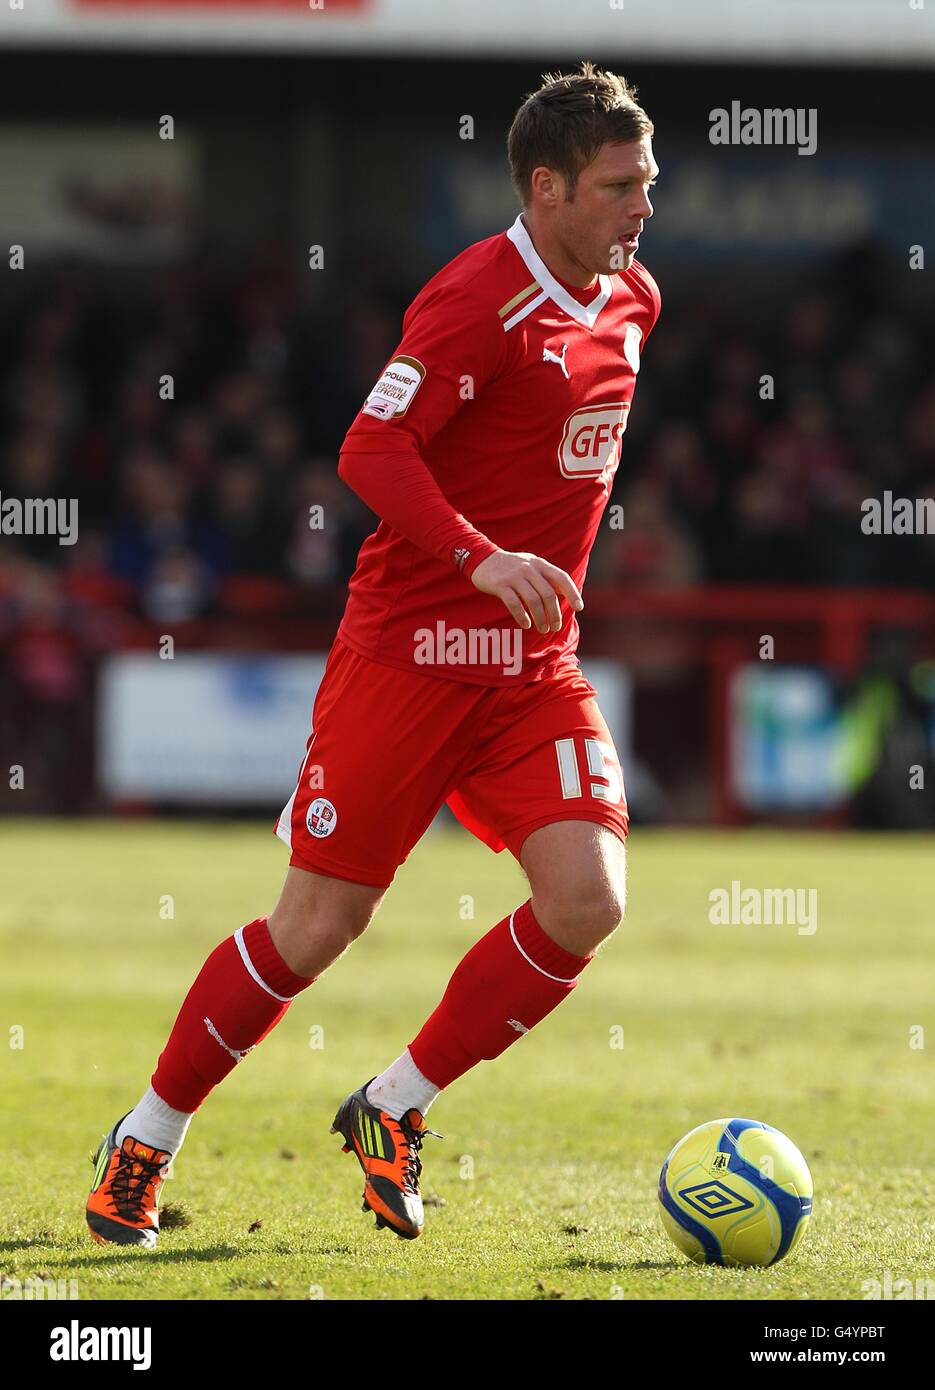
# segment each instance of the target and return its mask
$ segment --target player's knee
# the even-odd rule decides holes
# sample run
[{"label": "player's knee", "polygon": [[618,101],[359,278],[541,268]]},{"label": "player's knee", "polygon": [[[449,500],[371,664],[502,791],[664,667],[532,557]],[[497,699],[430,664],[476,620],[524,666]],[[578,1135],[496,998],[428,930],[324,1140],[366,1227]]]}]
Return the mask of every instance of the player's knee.
[{"label": "player's knee", "polygon": [[317,943],[328,941],[343,950],[360,937],[369,925],[376,909],[376,904],[343,902],[317,904],[308,909],[301,924],[302,934],[311,942]]},{"label": "player's knee", "polygon": [[596,936],[598,942],[606,939],[619,927],[623,920],[625,911],[625,889],[623,884],[611,883],[602,883],[589,895],[584,898],[582,916]]},{"label": "player's knee", "polygon": [[270,932],[276,945],[288,965],[298,974],[309,977],[318,975],[338,958],[366,929],[373,917],[382,897],[380,890],[367,890],[359,885],[342,885],[333,881],[323,882],[306,875],[296,881],[298,888],[285,892],[269,920]]},{"label": "player's knee", "polygon": [[560,891],[553,890],[545,896],[533,897],[533,908],[544,930],[563,947],[575,954],[584,955],[594,950],[614,932],[623,920],[625,908],[625,887],[622,882],[606,881],[587,881],[577,884],[569,884]]},{"label": "player's knee", "polygon": [[270,918],[270,929],[278,949],[290,968],[301,976],[309,978],[317,977],[338,959],[365,930],[372,918],[372,912],[329,912],[313,909],[303,914],[295,914]]}]

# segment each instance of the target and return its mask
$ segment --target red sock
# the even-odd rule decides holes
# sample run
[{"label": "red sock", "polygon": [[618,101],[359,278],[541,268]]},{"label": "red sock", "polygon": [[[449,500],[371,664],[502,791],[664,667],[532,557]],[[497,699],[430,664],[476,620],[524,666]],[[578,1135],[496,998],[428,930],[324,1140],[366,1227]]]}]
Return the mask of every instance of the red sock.
[{"label": "red sock", "polygon": [[592,956],[578,957],[563,949],[542,931],[528,900],[477,942],[456,968],[441,1002],[408,1048],[421,1074],[439,1088],[446,1087],[480,1061],[494,1059],[553,1010],[574,988],[577,978]]},{"label": "red sock", "polygon": [[265,916],[243,927],[217,947],[207,959],[183,1003],[151,1080],[152,1088],[170,1106],[187,1113],[195,1112],[211,1091],[281,1019],[293,997],[314,981],[294,974],[283,961],[272,940]]}]

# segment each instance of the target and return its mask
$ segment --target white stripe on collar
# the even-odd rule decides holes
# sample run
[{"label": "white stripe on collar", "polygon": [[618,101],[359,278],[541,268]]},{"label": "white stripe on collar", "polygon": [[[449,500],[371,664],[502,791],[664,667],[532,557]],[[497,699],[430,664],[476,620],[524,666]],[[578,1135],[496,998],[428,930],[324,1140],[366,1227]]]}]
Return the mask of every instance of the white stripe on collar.
[{"label": "white stripe on collar", "polygon": [[506,234],[516,248],[530,271],[552,300],[572,318],[588,329],[593,329],[599,314],[612,296],[612,281],[609,276],[599,275],[600,292],[589,305],[583,305],[556,280],[536,251],[523,221],[521,212]]}]

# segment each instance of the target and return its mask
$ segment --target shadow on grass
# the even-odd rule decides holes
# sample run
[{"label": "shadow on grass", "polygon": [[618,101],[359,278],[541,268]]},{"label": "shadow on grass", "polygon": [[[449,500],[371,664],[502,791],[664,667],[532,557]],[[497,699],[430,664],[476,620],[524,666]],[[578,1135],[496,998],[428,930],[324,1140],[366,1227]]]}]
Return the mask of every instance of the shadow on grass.
[{"label": "shadow on grass", "polygon": [[[0,1240],[0,1253],[55,1251],[57,1265],[90,1270],[132,1259],[137,1259],[157,1264],[190,1262],[204,1262],[228,1258],[256,1257],[257,1250],[218,1244],[200,1249],[187,1248],[175,1250],[162,1246],[155,1251],[137,1250],[133,1247],[116,1247],[108,1251],[89,1250],[85,1253],[66,1254],[61,1240],[50,1236]],[[265,1253],[280,1256],[320,1257],[337,1256],[355,1257],[361,1252],[347,1244],[325,1243],[301,1252],[291,1243],[276,1241]]]},{"label": "shadow on grass", "polygon": [[208,1262],[236,1258],[244,1258],[253,1253],[242,1249],[225,1245],[215,1245],[197,1249],[190,1248],[177,1250],[136,1251],[134,1247],[119,1249],[107,1253],[76,1255],[58,1261],[61,1265],[71,1268],[92,1271],[107,1265],[115,1265],[137,1259],[141,1264],[157,1265]]},{"label": "shadow on grass", "polygon": [[594,1260],[577,1254],[554,1266],[555,1269],[583,1269],[611,1273],[632,1272],[640,1270],[671,1271],[682,1267],[679,1261],[651,1261],[645,1260],[631,1261]]},{"label": "shadow on grass", "polygon": [[14,1251],[37,1250],[56,1247],[60,1244],[52,1236],[44,1237],[23,1238],[0,1241],[0,1254]]}]

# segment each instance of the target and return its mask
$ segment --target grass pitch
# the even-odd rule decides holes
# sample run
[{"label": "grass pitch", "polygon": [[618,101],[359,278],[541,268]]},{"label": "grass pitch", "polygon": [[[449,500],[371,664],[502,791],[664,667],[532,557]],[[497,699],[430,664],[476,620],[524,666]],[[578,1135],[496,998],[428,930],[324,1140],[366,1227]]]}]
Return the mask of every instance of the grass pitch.
[{"label": "grass pitch", "polygon": [[[163,1191],[167,1220],[157,1253],[94,1246],[82,1219],[93,1147],[144,1088],[184,992],[216,941],[274,905],[287,859],[266,824],[6,822],[0,923],[4,1032],[0,1113],[4,1143],[0,1215],[0,1270],[6,1280],[63,1279],[80,1299],[863,1299],[867,1280],[935,1278],[932,1047],[919,1047],[919,1026],[934,1040],[932,944],[935,921],[935,854],[931,837],[855,837],[773,832],[699,833],[635,830],[631,838],[629,917],[561,1007],[497,1061],[480,1065],[439,1098],[429,1116],[445,1140],[427,1139],[423,1150],[427,1224],[422,1239],[405,1244],[360,1211],[361,1171],[328,1130],[337,1102],[398,1055],[437,1002],[452,970],[473,941],[527,896],[519,867],[456,830],[430,832],[401,871],[373,925],[204,1105]],[[695,1267],[674,1250],[659,1227],[655,1189],[662,1160],[684,1131],[719,1115],[761,1118],[790,1134],[809,1161],[816,1187],[812,1224],[796,1253],[772,1269],[743,1271]],[[708,921],[709,892],[736,879],[745,886],[817,888],[819,928],[809,937],[792,926],[715,926]]]}]

